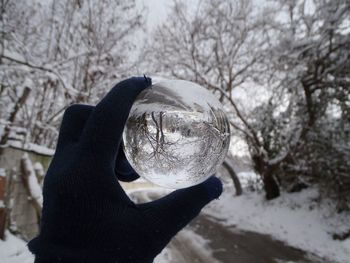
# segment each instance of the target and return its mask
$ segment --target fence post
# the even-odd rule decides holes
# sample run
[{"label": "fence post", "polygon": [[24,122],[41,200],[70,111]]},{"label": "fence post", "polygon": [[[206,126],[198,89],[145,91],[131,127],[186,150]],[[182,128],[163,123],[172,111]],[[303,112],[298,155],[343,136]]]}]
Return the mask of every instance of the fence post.
[{"label": "fence post", "polygon": [[6,181],[5,170],[0,168],[0,239],[4,240],[5,234],[6,216],[5,199],[6,185]]}]

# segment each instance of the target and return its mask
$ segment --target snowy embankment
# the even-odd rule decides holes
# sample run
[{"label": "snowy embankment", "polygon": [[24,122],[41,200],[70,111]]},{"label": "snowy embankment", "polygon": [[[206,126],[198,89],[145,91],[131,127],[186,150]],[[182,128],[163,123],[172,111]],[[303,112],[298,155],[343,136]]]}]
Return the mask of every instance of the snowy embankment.
[{"label": "snowy embankment", "polygon": [[332,235],[335,233],[341,233],[350,229],[350,213],[336,213],[329,202],[319,200],[319,195],[318,190],[314,188],[310,188],[298,193],[281,193],[281,197],[271,201],[266,201],[262,192],[245,192],[242,196],[236,197],[230,187],[226,189],[219,201],[214,202],[207,207],[204,212],[218,219],[224,224],[228,226],[233,226],[243,230],[249,230],[270,235],[276,239],[286,242],[290,245],[315,254],[323,258],[328,262],[335,262],[350,263],[350,239],[343,241],[333,240]]}]

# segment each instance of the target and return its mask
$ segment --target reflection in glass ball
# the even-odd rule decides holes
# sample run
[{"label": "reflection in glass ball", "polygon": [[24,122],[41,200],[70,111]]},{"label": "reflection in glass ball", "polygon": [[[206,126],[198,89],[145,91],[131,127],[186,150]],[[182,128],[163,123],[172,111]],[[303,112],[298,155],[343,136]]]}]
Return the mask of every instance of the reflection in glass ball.
[{"label": "reflection in glass ball", "polygon": [[123,132],[124,150],[127,158],[133,168],[139,175],[157,185],[168,188],[182,188],[191,186],[202,182],[215,173],[217,168],[223,161],[227,153],[230,140],[229,123],[220,103],[208,90],[192,82],[180,80],[166,80],[155,84],[140,93],[133,105]]}]

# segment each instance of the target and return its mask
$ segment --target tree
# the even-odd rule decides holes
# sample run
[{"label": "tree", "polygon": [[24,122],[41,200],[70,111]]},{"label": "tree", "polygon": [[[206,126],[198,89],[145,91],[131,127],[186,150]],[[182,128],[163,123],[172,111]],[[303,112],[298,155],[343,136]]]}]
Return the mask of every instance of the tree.
[{"label": "tree", "polygon": [[[276,18],[274,22],[275,27],[273,31],[278,37],[269,54],[268,67],[270,76],[266,85],[270,87],[271,93],[268,102],[255,109],[255,119],[252,123],[253,128],[258,131],[268,162],[262,162],[261,166],[269,167],[272,173],[279,177],[280,182],[286,186],[306,179],[311,183],[316,181],[326,186],[327,191],[339,193],[338,199],[344,209],[350,186],[344,171],[350,169],[349,161],[348,144],[350,139],[347,126],[350,101],[349,92],[349,81],[346,77],[349,73],[349,53],[350,35],[345,30],[349,15],[350,5],[345,1],[276,1],[279,12],[284,15],[282,21]],[[251,153],[254,157],[259,154],[251,146]],[[254,145],[253,141],[248,141],[249,145]]]},{"label": "tree", "polygon": [[[247,143],[256,172],[261,175],[267,198],[272,199],[279,196],[279,186],[289,187],[300,180],[308,179],[309,183],[318,182],[327,182],[329,177],[332,184],[327,183],[329,190],[331,185],[336,184],[343,197],[350,189],[345,171],[349,171],[349,78],[349,3],[345,1],[331,1],[323,0],[305,1],[273,0],[264,10],[257,10],[254,5],[246,1],[208,1],[202,1],[192,15],[183,2],[175,1],[172,13],[166,23],[156,30],[152,41],[145,53],[151,62],[153,71],[179,78],[189,79],[206,87],[216,93],[225,106],[234,131]],[[249,103],[245,102],[241,103],[232,95],[236,88],[249,89],[254,96]],[[253,104],[263,92],[264,99],[259,104]]]},{"label": "tree", "polygon": [[313,12],[307,9],[307,1],[301,1],[297,3],[282,2],[282,6],[286,7],[289,12],[289,25],[288,29],[290,37],[285,37],[279,44],[285,51],[279,54],[280,68],[288,69],[291,75],[284,70],[285,76],[284,81],[290,82],[285,92],[295,101],[294,111],[297,134],[289,145],[289,153],[280,161],[287,173],[300,174],[327,185],[326,190],[338,194],[338,209],[343,210],[349,201],[348,196],[350,185],[346,171],[350,171],[349,144],[350,137],[348,130],[350,102],[350,82],[347,77],[350,71],[350,55],[349,51],[350,43],[349,25],[350,5],[348,1],[316,1],[312,2],[314,8]]},{"label": "tree", "polygon": [[22,110],[18,112],[16,124],[28,130],[26,141],[53,147],[56,141],[59,122],[62,113],[67,106],[73,103],[95,103],[111,86],[118,79],[122,78],[132,66],[132,62],[128,58],[128,54],[136,48],[132,43],[134,35],[140,30],[143,18],[140,12],[136,11],[135,1],[90,0],[86,1],[60,1],[52,0],[43,2],[34,0],[30,1],[1,1],[1,9],[2,37],[1,41],[0,60],[1,114],[0,118],[6,118],[9,113],[7,109],[9,104],[14,103],[20,95],[23,83],[28,83],[32,91]]},{"label": "tree", "polygon": [[[265,36],[265,17],[261,14],[254,12],[251,1],[220,1],[209,0],[201,2],[194,12],[187,8],[184,2],[174,1],[173,9],[166,23],[157,28],[150,44],[145,47],[144,55],[147,59],[147,67],[154,71],[177,78],[191,80],[198,83],[211,90],[218,96],[219,100],[227,105],[227,112],[230,117],[231,125],[243,135],[256,142],[256,146],[259,150],[261,146],[258,136],[249,123],[246,117],[233,99],[232,94],[235,88],[254,80],[255,76],[264,70],[262,62],[264,51],[268,46],[268,42]],[[237,176],[232,173],[232,177]]]}]

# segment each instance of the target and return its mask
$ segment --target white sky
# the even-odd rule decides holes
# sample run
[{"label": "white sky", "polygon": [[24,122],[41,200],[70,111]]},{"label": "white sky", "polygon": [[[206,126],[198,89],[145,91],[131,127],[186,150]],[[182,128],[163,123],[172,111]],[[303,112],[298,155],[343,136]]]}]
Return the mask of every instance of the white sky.
[{"label": "white sky", "polygon": [[[168,14],[173,2],[172,0],[137,0],[138,5],[142,6],[143,5],[147,7],[148,8],[147,27],[150,31],[151,30],[156,26],[166,19],[167,14]],[[187,0],[186,3],[190,6],[196,6],[199,0]]]},{"label": "white sky", "polygon": [[[147,27],[148,31],[151,31],[155,27],[165,20],[167,15],[168,14],[173,3],[173,0],[136,0],[137,5],[141,7],[144,6],[148,9],[147,23]],[[197,5],[201,0],[187,0],[186,3],[189,7],[191,7],[195,8]],[[265,0],[253,0],[253,4],[259,6],[264,6],[265,2]]]},{"label": "white sky", "polygon": [[145,5],[148,9],[147,26],[148,29],[152,29],[163,21],[164,21],[169,11],[170,7],[171,1],[165,0],[138,0],[141,4]]}]

